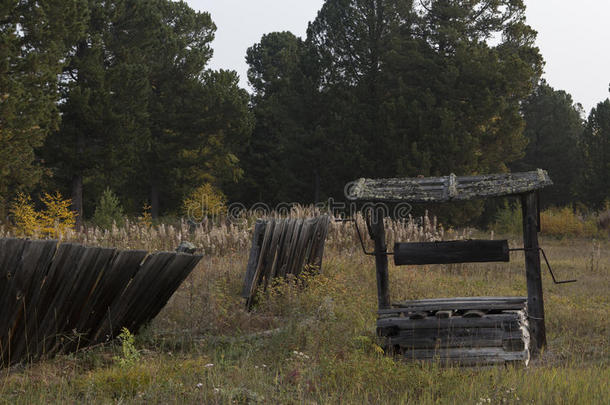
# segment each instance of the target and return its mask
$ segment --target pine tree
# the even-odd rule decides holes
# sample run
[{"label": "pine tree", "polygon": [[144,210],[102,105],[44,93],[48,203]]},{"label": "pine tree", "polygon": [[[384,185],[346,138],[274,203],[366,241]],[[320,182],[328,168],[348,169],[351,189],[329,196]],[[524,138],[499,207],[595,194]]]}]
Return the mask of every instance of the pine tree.
[{"label": "pine tree", "polygon": [[581,184],[581,191],[582,201],[587,205],[593,208],[603,208],[606,201],[610,200],[610,99],[607,99],[593,108],[588,118],[582,141],[582,149],[585,162],[584,178]]},{"label": "pine tree", "polygon": [[542,168],[548,170],[550,176],[554,183],[554,187],[550,187],[542,191],[542,202],[545,206],[552,205],[560,206],[575,202],[578,185],[582,179],[582,160],[579,152],[578,145],[582,138],[583,130],[582,107],[574,104],[570,95],[564,91],[553,89],[544,79],[537,87],[534,92],[523,104],[522,110],[526,125],[524,133],[528,141],[524,157],[510,166],[514,171],[527,171]]},{"label": "pine tree", "polygon": [[59,96],[57,89],[58,77],[67,58],[83,29],[87,10],[85,2],[81,0],[54,1],[50,0],[5,0],[0,5],[0,189],[0,214],[3,218],[7,200],[18,191],[26,190],[39,183],[43,174],[43,169],[40,161],[36,159],[35,150],[41,146],[49,132],[56,128],[60,119],[57,107]]},{"label": "pine tree", "polygon": [[264,35],[260,42],[248,49],[246,60],[250,66],[248,73],[249,80],[254,90],[252,98],[253,111],[256,123],[248,149],[244,156],[245,179],[234,196],[249,203],[263,201],[268,203],[291,202],[309,202],[320,197],[316,181],[320,175],[320,154],[323,152],[316,140],[315,128],[320,112],[316,105],[315,76],[306,70],[307,47],[301,39],[288,32],[278,32]]}]

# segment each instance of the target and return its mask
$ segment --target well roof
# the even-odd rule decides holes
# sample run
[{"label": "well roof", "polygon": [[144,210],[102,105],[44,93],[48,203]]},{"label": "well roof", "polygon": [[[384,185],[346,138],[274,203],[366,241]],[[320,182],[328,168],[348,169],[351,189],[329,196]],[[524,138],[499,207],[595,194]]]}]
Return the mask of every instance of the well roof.
[{"label": "well roof", "polygon": [[528,193],[554,184],[545,170],[537,169],[536,171],[516,173],[496,174],[473,176],[457,176],[453,174],[444,177],[373,179],[360,179],[351,184],[347,191],[349,199],[355,201],[388,202],[433,203],[456,201],[463,201],[480,198],[498,197]]}]

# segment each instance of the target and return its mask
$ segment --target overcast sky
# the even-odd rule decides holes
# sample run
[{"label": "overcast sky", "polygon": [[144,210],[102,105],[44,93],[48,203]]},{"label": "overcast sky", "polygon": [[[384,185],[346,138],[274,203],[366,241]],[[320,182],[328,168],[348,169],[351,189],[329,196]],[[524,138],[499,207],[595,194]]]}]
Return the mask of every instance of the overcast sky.
[{"label": "overcast sky", "polygon": [[[610,69],[610,53],[607,48],[610,43],[610,29],[608,23],[610,16],[610,0],[526,0],[528,23],[538,31],[538,45],[546,62],[545,77],[554,88],[565,90],[571,94],[576,102],[581,102],[587,112],[599,102],[609,97]],[[237,70],[241,78],[241,85],[247,87],[245,55],[247,48],[259,41],[264,33],[287,30],[304,38],[308,22],[314,19],[324,0],[186,0],[193,9],[210,12],[218,28],[213,46],[215,52],[211,67]]]}]

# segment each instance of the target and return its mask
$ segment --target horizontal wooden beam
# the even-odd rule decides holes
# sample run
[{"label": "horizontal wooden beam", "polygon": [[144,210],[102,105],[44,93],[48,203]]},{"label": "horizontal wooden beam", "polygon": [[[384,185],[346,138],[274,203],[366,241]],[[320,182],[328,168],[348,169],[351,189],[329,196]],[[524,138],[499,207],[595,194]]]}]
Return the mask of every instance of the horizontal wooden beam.
[{"label": "horizontal wooden beam", "polygon": [[454,201],[464,201],[479,198],[498,197],[512,195],[517,195],[538,190],[553,184],[546,170],[539,169],[530,172],[482,175],[478,176],[457,176],[453,174],[443,177],[417,178],[363,179],[356,180],[347,191],[347,198],[356,201],[428,203],[436,203]]},{"label": "horizontal wooden beam", "polygon": [[377,320],[377,327],[381,329],[394,329],[398,330],[405,329],[434,329],[457,328],[502,328],[506,330],[519,329],[522,316],[518,313],[512,314],[496,314],[488,315],[482,318],[462,318],[464,317],[441,319],[430,317],[423,319],[412,319],[404,317],[381,318]]},{"label": "horizontal wooden beam", "polygon": [[508,262],[510,258],[508,243],[506,240],[466,240],[464,241],[430,242],[408,243],[396,243],[394,247],[394,257],[395,265],[413,265],[436,264],[464,263],[477,262]]}]

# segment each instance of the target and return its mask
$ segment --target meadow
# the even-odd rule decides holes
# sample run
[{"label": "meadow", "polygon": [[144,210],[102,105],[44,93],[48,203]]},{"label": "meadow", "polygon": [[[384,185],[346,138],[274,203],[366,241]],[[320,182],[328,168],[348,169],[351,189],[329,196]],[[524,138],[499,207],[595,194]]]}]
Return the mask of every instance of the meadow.
[{"label": "meadow", "polygon": [[[376,298],[374,260],[362,254],[352,224],[332,224],[321,274],[312,272],[298,279],[276,281],[268,291],[259,295],[256,307],[248,313],[240,296],[249,245],[249,225],[225,225],[191,230],[187,224],[150,226],[130,223],[107,232],[96,229],[65,235],[66,239],[91,244],[155,250],[173,249],[181,239],[189,239],[207,255],[157,318],[134,338],[129,332],[114,342],[31,364],[0,370],[0,403],[241,403],[324,404],[328,403],[483,404],[607,404],[610,398],[610,327],[610,242],[607,238],[542,236],[541,241],[558,277],[579,279],[577,284],[554,285],[545,268],[543,273],[548,345],[541,357],[532,361],[528,367],[519,366],[479,368],[442,367],[435,364],[410,363],[385,355],[375,334]],[[475,295],[526,296],[523,255],[514,252],[509,263],[406,267],[390,267],[392,300]],[[427,217],[420,221],[388,222],[389,240],[426,240],[492,236],[475,230],[447,231]],[[516,236],[509,236],[511,247],[523,244]]]}]

